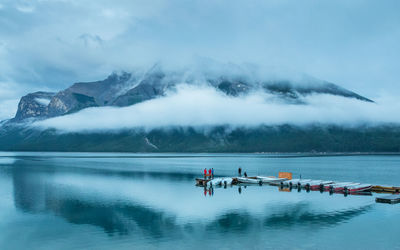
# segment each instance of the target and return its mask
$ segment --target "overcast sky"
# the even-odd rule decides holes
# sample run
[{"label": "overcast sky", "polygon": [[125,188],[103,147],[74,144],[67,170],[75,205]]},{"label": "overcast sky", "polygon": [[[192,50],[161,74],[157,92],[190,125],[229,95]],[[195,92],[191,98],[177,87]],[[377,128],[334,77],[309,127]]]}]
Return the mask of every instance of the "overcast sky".
[{"label": "overcast sky", "polygon": [[264,66],[274,66],[283,67],[310,74],[318,78],[333,82],[367,97],[373,98],[388,93],[392,95],[400,94],[400,1],[323,0],[307,1],[195,0],[191,1],[165,0],[115,0],[111,1],[95,0],[0,0],[0,120],[13,116],[20,96],[36,90],[60,90],[78,81],[89,81],[102,79],[112,71],[150,65],[160,60],[170,65],[182,65],[196,58],[210,58],[221,62],[252,63]]}]

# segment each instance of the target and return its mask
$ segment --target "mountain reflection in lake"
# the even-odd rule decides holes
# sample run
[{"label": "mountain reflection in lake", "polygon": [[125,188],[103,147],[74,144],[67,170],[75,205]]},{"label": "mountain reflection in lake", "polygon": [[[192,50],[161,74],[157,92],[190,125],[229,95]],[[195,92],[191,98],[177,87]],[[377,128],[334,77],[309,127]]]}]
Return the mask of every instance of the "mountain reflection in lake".
[{"label": "mountain reflection in lake", "polygon": [[[272,175],[283,169],[312,178],[361,181],[376,182],[385,178],[380,172],[380,168],[394,172],[384,183],[390,183],[399,175],[400,157],[393,156],[278,158],[261,157],[256,155],[201,155],[97,154],[25,153],[1,153],[0,158],[0,249],[25,248],[28,243],[31,248],[50,249],[91,248],[139,248],[201,248],[208,247],[228,249],[249,248],[259,249],[278,248],[352,248],[359,249],[400,247],[396,238],[400,230],[396,224],[400,222],[400,211],[397,205],[376,204],[373,196],[354,196],[302,191],[282,192],[271,186],[248,186],[207,189],[194,186],[194,178],[201,176],[202,169],[214,167],[217,175],[234,175],[239,164],[250,174]],[[363,163],[362,168],[370,173],[360,171],[360,158]],[[336,168],[335,176],[326,176]]]}]

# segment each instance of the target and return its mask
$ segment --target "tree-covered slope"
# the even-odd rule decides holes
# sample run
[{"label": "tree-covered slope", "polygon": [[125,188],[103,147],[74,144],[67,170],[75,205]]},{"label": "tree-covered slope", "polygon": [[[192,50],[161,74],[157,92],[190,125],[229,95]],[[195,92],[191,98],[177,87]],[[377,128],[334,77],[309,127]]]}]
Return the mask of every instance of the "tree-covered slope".
[{"label": "tree-covered slope", "polygon": [[27,128],[23,129],[15,127],[4,129],[0,132],[0,150],[27,151],[64,151],[125,152],[400,152],[400,127],[394,126],[347,128],[336,126],[312,126],[307,128],[285,125],[273,127],[269,126],[262,126],[255,128],[240,128],[218,127],[205,129],[183,128],[157,129],[146,132],[142,130],[127,130],[118,132],[80,133],[59,133],[54,130],[37,130]]}]

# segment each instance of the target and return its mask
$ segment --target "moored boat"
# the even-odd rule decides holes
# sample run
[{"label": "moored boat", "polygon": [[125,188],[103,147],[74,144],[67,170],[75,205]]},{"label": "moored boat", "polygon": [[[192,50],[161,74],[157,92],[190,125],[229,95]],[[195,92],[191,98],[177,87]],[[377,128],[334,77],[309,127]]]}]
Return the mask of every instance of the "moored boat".
[{"label": "moored boat", "polygon": [[269,177],[260,176],[256,176],[256,180],[257,179],[261,181],[263,182],[261,183],[272,184],[278,184],[283,181],[285,181],[288,179],[286,178]]},{"label": "moored boat", "polygon": [[293,180],[289,180],[281,182],[281,184],[282,184],[286,186],[293,186],[297,187],[299,185],[301,186],[302,183],[306,183],[312,181],[311,179],[291,179]]},{"label": "moored boat", "polygon": [[243,183],[256,184],[260,183],[260,180],[253,178],[242,177],[238,177],[237,179],[239,183]]},{"label": "moored boat", "polygon": [[370,184],[361,184],[357,185],[348,187],[345,188],[344,191],[351,192],[359,192],[368,191],[372,189],[372,185]]},{"label": "moored boat", "polygon": [[233,179],[234,178],[228,177],[224,178],[222,178],[222,180],[221,184],[224,185],[232,185]]},{"label": "moored boat", "polygon": [[305,186],[307,189],[307,184],[309,189],[310,188],[312,190],[317,190],[325,188],[323,187],[330,184],[334,184],[334,182],[332,181],[325,181],[321,180],[323,181],[312,181],[306,184]]},{"label": "moored boat", "polygon": [[320,183],[323,181],[321,180],[312,180],[310,181],[302,181],[298,182],[302,188],[308,187],[312,184]]},{"label": "moored boat", "polygon": [[214,186],[221,185],[222,183],[223,178],[216,178],[214,179],[213,179],[208,182],[207,183],[208,186]]},{"label": "moored boat", "polygon": [[360,185],[360,183],[346,182],[342,182],[340,183],[336,183],[328,185],[327,185],[323,188],[327,191],[332,191],[336,192],[343,191],[343,190],[352,186]]}]

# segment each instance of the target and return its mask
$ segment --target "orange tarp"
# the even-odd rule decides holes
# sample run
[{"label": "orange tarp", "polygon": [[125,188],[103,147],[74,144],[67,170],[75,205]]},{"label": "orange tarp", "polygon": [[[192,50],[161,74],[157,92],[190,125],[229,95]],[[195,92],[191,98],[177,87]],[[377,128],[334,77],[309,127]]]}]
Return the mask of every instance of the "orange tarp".
[{"label": "orange tarp", "polygon": [[291,180],[292,178],[292,173],[288,172],[279,172],[278,178],[288,178],[286,179]]}]

